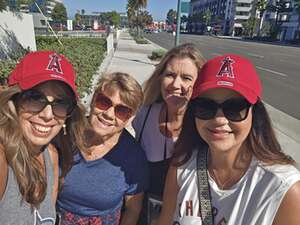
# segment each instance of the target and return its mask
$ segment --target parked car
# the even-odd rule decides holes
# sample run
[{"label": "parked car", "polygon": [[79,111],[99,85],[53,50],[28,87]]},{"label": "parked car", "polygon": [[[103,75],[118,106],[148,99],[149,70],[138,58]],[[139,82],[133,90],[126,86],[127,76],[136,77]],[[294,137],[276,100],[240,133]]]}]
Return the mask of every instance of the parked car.
[{"label": "parked car", "polygon": [[145,30],[144,28],[144,33],[152,33],[152,30],[147,28]]}]

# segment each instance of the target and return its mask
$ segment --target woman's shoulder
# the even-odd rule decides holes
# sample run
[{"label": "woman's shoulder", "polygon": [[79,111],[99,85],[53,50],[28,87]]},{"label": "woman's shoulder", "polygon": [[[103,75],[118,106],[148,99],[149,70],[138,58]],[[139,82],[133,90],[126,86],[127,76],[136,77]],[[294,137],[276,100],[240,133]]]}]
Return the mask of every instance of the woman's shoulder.
[{"label": "woman's shoulder", "polygon": [[7,181],[8,169],[8,164],[6,158],[6,156],[4,150],[4,146],[0,144],[0,200],[1,200],[3,195],[6,188]]},{"label": "woman's shoulder", "polygon": [[291,164],[280,164],[266,165],[263,163],[259,161],[258,162],[258,167],[263,173],[268,174],[268,175],[273,177],[281,182],[286,183],[290,183],[290,184],[300,181],[300,172],[298,168]]}]

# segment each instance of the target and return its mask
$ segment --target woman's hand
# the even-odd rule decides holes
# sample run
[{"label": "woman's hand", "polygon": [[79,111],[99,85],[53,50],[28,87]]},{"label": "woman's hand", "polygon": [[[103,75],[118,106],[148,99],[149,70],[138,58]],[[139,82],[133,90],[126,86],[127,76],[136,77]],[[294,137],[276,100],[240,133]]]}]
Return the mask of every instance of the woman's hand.
[{"label": "woman's hand", "polygon": [[129,195],[125,196],[125,209],[121,217],[121,221],[120,225],[136,225],[137,222],[142,208],[144,193],[138,193],[140,194],[133,195]]}]

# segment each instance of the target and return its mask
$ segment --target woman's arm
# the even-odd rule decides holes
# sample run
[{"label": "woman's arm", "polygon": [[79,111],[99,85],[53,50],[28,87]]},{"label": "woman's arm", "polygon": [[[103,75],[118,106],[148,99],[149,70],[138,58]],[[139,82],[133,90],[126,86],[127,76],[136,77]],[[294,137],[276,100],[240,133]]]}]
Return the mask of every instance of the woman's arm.
[{"label": "woman's arm", "polygon": [[58,192],[58,188],[59,172],[58,158],[58,154],[57,149],[53,146],[55,145],[50,144],[48,147],[50,155],[51,161],[52,159],[53,168],[54,182],[53,186],[52,199],[52,203],[55,204],[56,202]]},{"label": "woman's arm", "polygon": [[137,222],[139,217],[140,212],[142,208],[144,193],[138,193],[140,194],[133,195],[129,195],[125,196],[125,209],[121,217],[121,221],[120,225],[136,225]]},{"label": "woman's arm", "polygon": [[285,195],[276,214],[275,218],[273,222],[273,225],[299,225],[300,223],[300,215],[299,217],[300,211],[300,181],[299,181],[291,187]]},{"label": "woman's arm", "polygon": [[6,189],[7,181],[8,169],[8,165],[6,160],[5,151],[4,153],[4,148],[0,143],[0,200],[1,200]]},{"label": "woman's arm", "polygon": [[170,165],[166,179],[165,187],[164,190],[163,201],[162,210],[158,221],[158,225],[172,225],[173,223],[173,219],[174,213],[176,208],[177,196],[179,189],[177,182],[177,167],[171,166]]}]

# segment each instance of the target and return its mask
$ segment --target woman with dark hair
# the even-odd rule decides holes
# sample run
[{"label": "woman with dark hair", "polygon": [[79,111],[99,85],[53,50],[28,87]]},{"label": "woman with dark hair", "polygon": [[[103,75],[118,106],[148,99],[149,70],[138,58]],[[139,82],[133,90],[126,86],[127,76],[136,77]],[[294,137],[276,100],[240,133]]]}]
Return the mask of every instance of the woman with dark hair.
[{"label": "woman with dark hair", "polygon": [[66,174],[71,165],[72,154],[71,149],[72,144],[70,137],[76,137],[76,144],[81,146],[82,129],[85,123],[85,113],[78,101],[78,96],[75,84],[75,73],[72,66],[65,57],[54,52],[38,51],[27,54],[15,68],[8,78],[8,87],[0,93],[0,219],[0,224],[18,225],[41,224],[54,225],[56,216],[55,209],[59,178],[58,159],[58,153],[55,147],[49,143],[55,136],[61,140],[64,147],[60,159],[63,165],[61,172],[61,179]]},{"label": "woman with dark hair", "polygon": [[300,172],[293,164],[295,163],[291,158],[283,153],[274,133],[269,116],[261,100],[261,83],[253,65],[249,60],[237,55],[229,54],[211,59],[204,66],[194,86],[192,100],[185,115],[183,129],[176,144],[173,160],[168,173],[164,195],[163,208],[159,220],[159,225],[167,225],[176,224],[180,225],[207,224],[252,225],[295,225],[300,224]]},{"label": "woman with dark hair", "polygon": [[165,178],[169,164],[169,160],[173,152],[173,146],[178,137],[181,130],[183,118],[187,105],[192,93],[192,89],[199,72],[205,61],[198,48],[190,42],[176,47],[167,52],[155,69],[150,78],[146,81],[144,89],[145,98],[142,108],[133,121],[133,127],[136,133],[136,137],[145,151],[148,160],[150,172],[150,186],[148,192],[157,196],[162,196],[164,186]]}]

